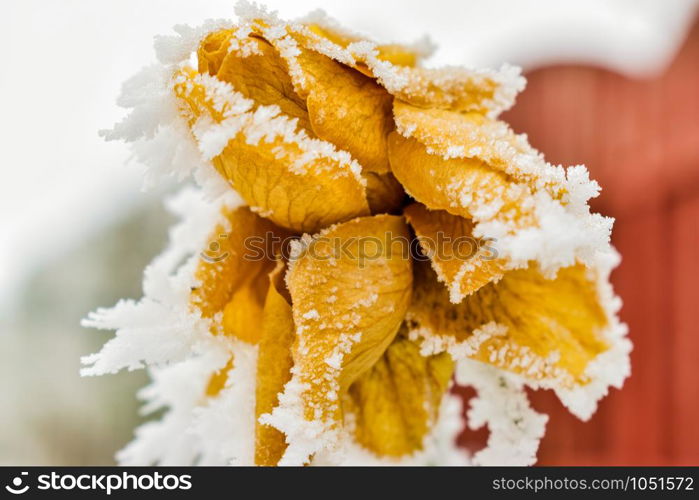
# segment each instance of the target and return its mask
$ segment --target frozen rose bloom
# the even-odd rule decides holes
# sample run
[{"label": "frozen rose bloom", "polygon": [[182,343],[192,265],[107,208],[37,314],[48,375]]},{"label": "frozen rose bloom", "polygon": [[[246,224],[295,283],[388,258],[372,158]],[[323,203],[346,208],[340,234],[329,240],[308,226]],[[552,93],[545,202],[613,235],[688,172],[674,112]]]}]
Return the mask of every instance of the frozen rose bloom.
[{"label": "frozen rose bloom", "polygon": [[[183,63],[173,68],[168,87],[200,153],[245,203],[239,207],[224,207],[209,232],[219,258],[199,257],[189,300],[190,311],[209,321],[210,335],[234,338],[257,347],[254,462],[259,465],[304,464],[347,437],[376,456],[398,458],[418,453],[439,415],[440,405],[451,384],[455,363],[468,358],[517,375],[533,387],[553,388],[574,413],[587,419],[611,383],[602,361],[619,359],[618,307],[608,284],[611,220],[590,212],[586,201],[600,190],[583,167],[554,167],[498,117],[524,85],[516,69],[477,71],[460,68],[429,69],[420,65],[421,51],[408,46],[380,45],[319,21],[285,23],[275,19],[250,17],[237,24],[208,32],[198,44],[196,69]],[[224,367],[212,372],[202,398],[217,398],[237,360],[232,356]],[[251,260],[249,244],[254,238],[266,240],[264,255]]]}]

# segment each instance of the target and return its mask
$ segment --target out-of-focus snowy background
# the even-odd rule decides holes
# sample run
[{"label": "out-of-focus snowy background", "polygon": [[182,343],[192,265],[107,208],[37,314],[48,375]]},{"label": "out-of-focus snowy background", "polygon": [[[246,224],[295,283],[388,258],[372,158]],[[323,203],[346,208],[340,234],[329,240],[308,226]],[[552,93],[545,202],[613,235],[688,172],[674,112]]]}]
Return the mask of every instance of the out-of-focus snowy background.
[{"label": "out-of-focus snowy background", "polygon": [[[141,270],[163,245],[170,221],[159,201],[173,186],[163,186],[152,193],[140,193],[141,168],[134,164],[125,165],[129,154],[122,144],[102,142],[96,130],[108,127],[124,114],[114,103],[122,81],[153,60],[152,38],[181,23],[196,25],[208,18],[233,18],[234,0],[6,0],[0,8],[0,46],[4,47],[0,76],[0,155],[0,464],[111,464],[114,451],[127,442],[138,419],[134,391],[146,381],[141,372],[100,379],[79,379],[79,356],[94,351],[107,334],[80,329],[79,320],[90,310],[123,297],[139,297]],[[556,64],[583,64],[607,68],[631,78],[651,78],[662,73],[672,61],[693,23],[697,0],[579,0],[387,1],[271,0],[264,3],[286,18],[294,18],[320,7],[347,26],[382,40],[412,41],[426,34],[439,46],[429,65],[458,64],[495,67],[506,61],[530,70]]]}]

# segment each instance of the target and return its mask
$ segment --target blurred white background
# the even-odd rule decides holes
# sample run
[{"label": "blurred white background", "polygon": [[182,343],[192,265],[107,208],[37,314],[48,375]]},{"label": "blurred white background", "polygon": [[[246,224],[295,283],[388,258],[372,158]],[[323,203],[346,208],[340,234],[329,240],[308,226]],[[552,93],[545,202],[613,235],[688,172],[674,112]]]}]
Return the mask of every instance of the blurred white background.
[{"label": "blurred white background", "polygon": [[[122,296],[139,297],[141,268],[161,249],[170,220],[160,209],[159,197],[170,188],[164,185],[159,193],[141,194],[139,165],[125,165],[129,153],[123,144],[104,143],[96,130],[109,127],[124,114],[114,103],[122,81],[153,60],[152,36],[170,33],[173,25],[183,23],[196,25],[209,18],[233,18],[234,0],[4,0],[0,9],[0,46],[6,47],[0,72],[0,149],[2,153],[0,195],[0,463],[60,464],[109,463],[114,450],[128,440],[136,418],[134,388],[145,383],[143,375],[126,374],[109,380],[79,380],[79,355],[93,351],[104,339],[103,334],[79,329],[78,320],[97,305],[110,305]],[[529,68],[560,61],[593,63],[636,76],[660,70],[671,58],[690,24],[697,0],[589,0],[387,1],[271,0],[264,3],[285,18],[294,18],[320,7],[347,26],[379,39],[410,42],[427,34],[439,47],[430,64],[462,64],[495,67],[506,61]]]}]

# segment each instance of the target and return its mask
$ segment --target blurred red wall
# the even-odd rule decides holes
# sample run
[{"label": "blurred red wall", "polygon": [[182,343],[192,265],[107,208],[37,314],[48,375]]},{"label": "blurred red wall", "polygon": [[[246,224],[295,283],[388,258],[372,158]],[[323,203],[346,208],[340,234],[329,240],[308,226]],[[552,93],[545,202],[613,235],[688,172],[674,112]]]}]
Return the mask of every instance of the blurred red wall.
[{"label": "blurred red wall", "polygon": [[660,77],[644,80],[631,79],[593,67],[554,66],[528,73],[528,85],[514,108],[504,116],[518,132],[527,132],[533,145],[545,153],[549,162],[567,165],[585,163],[603,188],[601,197],[593,202],[594,209],[616,218],[612,241],[624,259],[613,275],[614,286],[624,302],[621,317],[630,327],[630,336],[635,345],[632,355],[632,375],[621,391],[612,390],[590,422],[584,423],[569,415],[549,392],[533,394],[534,406],[551,416],[539,455],[539,464],[623,465],[628,464],[699,464],[699,264],[699,27],[697,23],[671,66]]}]

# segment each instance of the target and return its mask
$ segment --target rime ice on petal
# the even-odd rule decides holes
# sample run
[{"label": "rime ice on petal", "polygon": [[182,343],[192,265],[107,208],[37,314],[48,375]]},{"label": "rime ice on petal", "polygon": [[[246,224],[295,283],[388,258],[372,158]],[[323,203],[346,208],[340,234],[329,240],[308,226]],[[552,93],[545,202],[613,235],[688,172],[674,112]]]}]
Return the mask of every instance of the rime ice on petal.
[{"label": "rime ice on petal", "polygon": [[[441,109],[425,109],[397,101],[393,105],[398,133],[388,141],[392,146],[389,156],[394,164],[394,174],[414,197],[429,208],[442,210],[471,219],[475,225],[473,236],[495,238],[499,254],[513,268],[526,267],[530,261],[536,261],[544,272],[552,276],[559,268],[572,265],[578,260],[592,267],[599,254],[610,253],[610,237],[613,219],[589,212],[588,200],[599,195],[600,186],[590,178],[584,166],[575,166],[567,169],[547,163],[541,154],[529,145],[524,135],[516,135],[504,122],[493,120],[476,113],[463,114]],[[431,179],[424,179],[424,170],[430,170]],[[412,154],[406,153],[408,146]]]},{"label": "rime ice on petal", "polygon": [[190,430],[194,416],[193,411],[200,402],[212,369],[223,367],[230,355],[225,349],[211,349],[203,355],[189,358],[162,368],[153,368],[148,371],[153,382],[139,391],[138,398],[146,402],[140,413],[147,415],[163,409],[167,410],[160,420],[147,422],[136,429],[134,440],[116,454],[116,460],[121,465],[190,465],[195,463],[201,451],[199,440]]},{"label": "rime ice on petal", "polygon": [[162,64],[177,64],[187,60],[197,47],[206,34],[221,29],[231,27],[231,22],[224,19],[217,20],[206,20],[203,25],[197,27],[193,27],[183,24],[176,25],[173,29],[177,35],[159,35],[155,37],[154,46],[157,58]]},{"label": "rime ice on petal", "polygon": [[189,432],[197,435],[200,454],[198,465],[218,465],[222,464],[244,466],[254,464],[255,389],[256,375],[257,347],[234,339],[232,349],[233,367],[227,377],[226,385],[215,398],[210,398],[207,404],[196,407],[193,411],[193,419]]},{"label": "rime ice on petal", "polygon": [[81,360],[83,364],[90,365],[81,370],[82,376],[114,373],[123,368],[130,370],[142,368],[147,364],[152,365],[161,365],[169,362],[185,360],[190,354],[194,343],[204,338],[208,331],[208,325],[187,312],[187,300],[182,301],[166,306],[145,297],[138,302],[122,300],[111,309],[99,309],[82,322],[83,326],[104,329],[116,329],[116,336],[105,344],[99,353],[85,356]]},{"label": "rime ice on petal", "polygon": [[[297,121],[282,114],[278,106],[255,106],[253,101],[244,97],[229,84],[211,76],[198,74],[191,83],[202,86],[206,91],[206,95],[213,103],[214,109],[221,113],[221,121],[214,122],[208,114],[197,118],[192,130],[197,140],[199,149],[205,160],[210,160],[221,153],[230,140],[240,133],[244,135],[248,144],[273,143],[277,138],[286,143],[295,144],[300,150],[299,160],[291,166],[293,173],[303,174],[321,157],[332,158],[342,169],[333,175],[352,175],[363,186],[366,182],[361,176],[361,166],[344,151],[338,150],[329,142],[309,137],[306,132],[297,128]],[[175,79],[175,84],[191,84],[181,75]],[[279,155],[285,155],[282,150]]]},{"label": "rime ice on petal", "polygon": [[605,337],[611,347],[590,363],[585,374],[591,381],[589,384],[569,390],[561,389],[556,391],[559,398],[572,413],[583,420],[587,420],[596,412],[598,401],[607,395],[610,387],[621,389],[625,380],[631,375],[630,354],[632,347],[631,341],[627,338],[628,328],[626,324],[620,322],[618,315],[622,300],[615,294],[609,280],[609,274],[618,265],[620,258],[616,252],[599,257],[597,265],[598,272],[595,276],[600,301],[609,319],[609,324],[604,333]]},{"label": "rime ice on petal", "polygon": [[307,462],[308,458],[321,449],[332,449],[338,446],[340,439],[338,430],[329,427],[326,422],[319,419],[315,420],[306,420],[303,394],[309,388],[304,384],[300,382],[298,374],[292,368],[292,379],[285,385],[284,392],[279,395],[279,405],[269,414],[262,415],[259,419],[261,423],[269,425],[278,429],[286,434],[289,445],[278,465],[302,465]]},{"label": "rime ice on petal", "polygon": [[[99,309],[83,321],[83,326],[103,329],[116,330],[116,335],[105,344],[99,353],[83,357],[82,363],[89,366],[82,369],[82,375],[97,375],[116,372],[124,368],[131,370],[150,365],[161,365],[186,359],[197,344],[209,341],[209,323],[189,309],[189,300],[192,286],[196,285],[193,275],[198,253],[206,248],[206,240],[211,223],[219,219],[221,205],[234,206],[240,203],[232,192],[211,204],[204,202],[201,193],[187,188],[169,202],[170,210],[186,218],[170,230],[170,242],[168,248],[147,267],[143,282],[144,297],[139,301],[123,300],[111,309]],[[177,269],[179,263],[188,258],[187,262]]]},{"label": "rime ice on petal", "polygon": [[[344,64],[360,69],[366,68],[366,72],[375,77],[379,83],[398,98],[422,104],[428,104],[447,109],[473,110],[482,111],[493,117],[512,106],[516,96],[524,87],[525,81],[517,67],[504,65],[498,70],[476,70],[453,67],[430,69],[408,65],[393,64],[384,52],[387,46],[365,39],[340,27],[335,21],[319,11],[294,23],[287,24],[277,18],[275,13],[270,14],[245,2],[245,6],[237,11],[243,25],[251,25],[277,48],[289,67],[291,75],[297,85],[303,88],[306,83],[304,73],[296,59],[299,53],[299,45],[324,55]],[[415,61],[428,56],[434,48],[429,41],[399,47],[402,52],[413,54]],[[319,34],[309,27],[315,25],[333,34],[331,37]]]},{"label": "rime ice on petal", "polygon": [[461,385],[469,385],[474,387],[478,393],[477,397],[471,400],[471,406],[468,412],[469,427],[475,430],[487,424],[490,433],[486,448],[477,452],[472,459],[475,465],[531,465],[535,463],[539,443],[544,434],[548,416],[537,413],[530,407],[523,382],[518,376],[505,373],[490,366],[472,360],[464,359],[457,364],[456,381]]},{"label": "rime ice on petal", "polygon": [[205,158],[199,152],[185,121],[179,113],[177,100],[172,90],[172,76],[177,66],[156,64],[145,68],[124,83],[121,94],[117,102],[122,107],[130,109],[130,113],[110,130],[103,130],[99,132],[106,140],[120,140],[129,143],[135,159],[147,167],[144,179],[144,188],[151,188],[157,185],[164,179],[175,177],[179,182],[192,174],[198,184],[205,188],[207,197],[213,199],[227,192],[227,184]]},{"label": "rime ice on petal", "polygon": [[[347,39],[362,40],[367,40],[366,36],[348,29],[321,9],[318,9],[296,20],[296,22],[305,25],[316,25],[330,32],[338,34]],[[437,48],[428,35],[424,35],[414,42],[409,44],[400,44],[404,47],[419,56],[420,59],[425,59],[430,57]]]},{"label": "rime ice on petal", "polygon": [[484,342],[493,337],[502,336],[507,331],[507,327],[494,322],[490,322],[474,330],[471,336],[466,341],[458,341],[453,337],[447,337],[435,335],[428,331],[419,329],[419,328],[411,330],[410,337],[413,340],[421,339],[421,355],[426,356],[438,354],[443,352],[447,352],[456,360],[466,359],[476,353]]},{"label": "rime ice on petal", "polygon": [[[118,454],[119,463],[145,465],[156,463],[164,465],[185,465],[197,462],[222,465],[231,463],[252,464],[254,412],[254,389],[256,348],[222,336],[211,336],[210,323],[189,307],[191,287],[195,285],[194,270],[198,255],[206,246],[209,230],[221,217],[221,206],[234,207],[241,203],[231,191],[214,202],[206,202],[201,191],[187,188],[168,202],[169,209],[184,220],[171,229],[169,246],[146,270],[144,281],[144,296],[139,302],[122,301],[111,309],[102,309],[90,315],[84,322],[85,326],[116,330],[116,335],[97,353],[83,358],[83,375],[113,373],[123,368],[134,369],[149,365],[153,383],[138,394],[147,402],[143,410],[147,415],[161,408],[169,408],[160,421],[146,423],[136,430],[136,439]],[[229,375],[228,384],[215,399],[201,407],[203,395],[211,374],[225,365],[232,355],[236,355],[236,363]],[[221,431],[224,427],[229,430],[225,446],[221,446]],[[210,425],[218,421],[222,426]],[[184,265],[179,264],[188,257]]]},{"label": "rime ice on petal", "polygon": [[[254,433],[254,395],[256,348],[239,341],[235,341],[230,344],[221,341],[215,349],[208,349],[206,353],[163,368],[150,370],[153,382],[139,392],[139,398],[146,402],[142,413],[149,414],[162,409],[167,410],[160,420],[148,422],[136,429],[134,440],[117,454],[117,461],[122,465],[253,465]],[[203,402],[202,397],[212,371],[223,367],[232,355],[237,363],[229,373],[227,383],[216,398]]]}]

